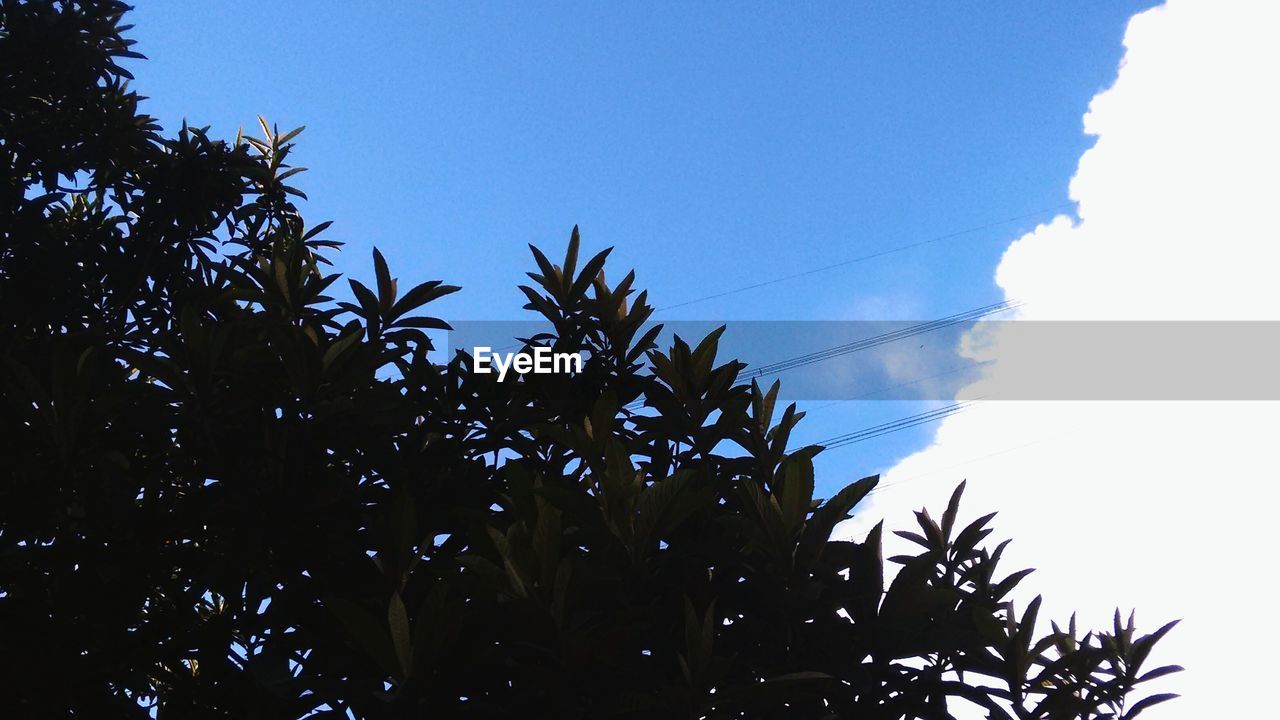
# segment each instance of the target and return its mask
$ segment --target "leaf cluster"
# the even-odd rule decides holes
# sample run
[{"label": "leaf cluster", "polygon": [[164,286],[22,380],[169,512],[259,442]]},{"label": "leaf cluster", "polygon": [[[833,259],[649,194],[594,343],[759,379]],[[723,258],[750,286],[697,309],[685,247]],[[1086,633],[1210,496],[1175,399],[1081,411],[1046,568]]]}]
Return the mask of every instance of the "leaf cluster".
[{"label": "leaf cluster", "polygon": [[1081,636],[1074,624],[1037,636],[1038,599],[1018,615],[1008,598],[1026,571],[1004,576],[996,569],[1005,545],[985,548],[990,515],[958,528],[959,488],[938,523],[922,510],[919,533],[903,534],[922,549],[887,572],[878,527],[862,542],[830,538],[878,482],[864,477],[826,499],[815,497],[814,446],[788,449],[801,411],[777,408],[778,390],[741,382],[742,363],[717,357],[720,332],[660,349],[647,300],[631,273],[615,284],[605,280],[606,250],[582,262],[577,228],[559,265],[535,248],[526,305],[552,328],[523,342],[587,355],[581,374],[510,377],[474,373],[468,354],[433,363],[428,330],[449,327],[428,306],[458,289],[435,280],[403,288],[376,250],[374,288],[329,272],[327,224],[305,224],[289,158],[296,135],[268,124],[228,142],[186,125],[171,137],[142,112],[121,62],[133,57],[121,2],[0,1],[0,430],[8,450],[0,481],[0,668],[8,717],[405,718],[409,717],[946,718],[959,700],[979,705],[993,718],[1131,718],[1166,695],[1125,704],[1135,685],[1178,669],[1140,670],[1152,646],[1169,628],[1139,638],[1131,622]]}]

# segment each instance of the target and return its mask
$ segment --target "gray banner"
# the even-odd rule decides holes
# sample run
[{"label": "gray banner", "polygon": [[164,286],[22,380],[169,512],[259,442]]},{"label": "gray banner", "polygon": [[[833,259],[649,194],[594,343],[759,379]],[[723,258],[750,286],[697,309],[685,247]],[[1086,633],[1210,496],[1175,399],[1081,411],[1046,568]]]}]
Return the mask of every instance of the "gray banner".
[{"label": "gray banner", "polygon": [[[781,379],[781,395],[788,400],[1227,400],[1280,400],[1280,321],[1015,321],[988,319],[1003,309],[992,306],[949,318],[927,321],[676,321],[664,323],[658,346],[666,349],[676,335],[693,345],[722,324],[728,326],[720,342],[719,361],[737,358],[749,365],[743,376],[766,385]],[[550,331],[546,323],[511,321],[457,321],[443,348],[448,355],[461,351],[472,354],[477,346],[508,354],[522,348],[515,339]]]}]

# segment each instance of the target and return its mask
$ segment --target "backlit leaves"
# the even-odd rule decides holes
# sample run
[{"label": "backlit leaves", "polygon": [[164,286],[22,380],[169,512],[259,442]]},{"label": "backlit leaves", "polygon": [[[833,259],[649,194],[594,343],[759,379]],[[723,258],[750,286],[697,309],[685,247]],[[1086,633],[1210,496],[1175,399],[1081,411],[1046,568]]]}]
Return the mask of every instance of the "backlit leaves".
[{"label": "backlit leaves", "polygon": [[1132,689],[1181,669],[1144,666],[1170,625],[1142,637],[1129,619],[1101,632],[1037,628],[1039,600],[1016,613],[1010,600],[1027,574],[998,567],[1005,545],[986,546],[992,515],[962,521],[959,487],[938,518],[922,510],[905,538],[919,549],[886,569],[879,525],[863,540],[833,539],[838,523],[863,510],[878,477],[842,485],[814,475],[816,446],[793,448],[790,438],[803,412],[778,406],[779,388],[742,383],[743,363],[718,353],[723,330],[657,347],[651,307],[632,274],[606,280],[607,248],[586,254],[577,227],[559,264],[536,248],[523,299],[551,328],[528,341],[588,356],[582,374],[501,381],[472,373],[466,355],[433,363],[427,330],[449,328],[430,305],[459,289],[436,281],[401,285],[381,251],[374,250],[369,284],[331,274],[329,223],[304,223],[291,153],[300,133],[267,122],[228,143],[192,126],[168,136],[138,108],[119,61],[137,56],[121,33],[122,3],[0,2],[0,175],[0,400],[0,431],[10,448],[0,486],[0,667],[13,717],[407,717],[939,718],[960,698],[999,718],[1134,717],[1170,696],[1135,697]]}]

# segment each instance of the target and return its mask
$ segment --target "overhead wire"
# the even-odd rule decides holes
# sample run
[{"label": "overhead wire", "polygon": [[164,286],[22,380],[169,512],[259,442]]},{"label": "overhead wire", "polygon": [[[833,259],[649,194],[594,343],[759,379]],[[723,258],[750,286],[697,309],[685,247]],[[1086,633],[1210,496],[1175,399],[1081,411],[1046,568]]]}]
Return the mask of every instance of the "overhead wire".
[{"label": "overhead wire", "polygon": [[[928,245],[960,237],[1014,222],[1040,216],[1052,212],[1074,207],[1075,203],[1068,202],[1013,216],[976,226],[931,237],[915,242],[893,247],[842,261],[722,291],[656,308],[653,312],[657,313],[734,295],[792,280],[864,262]],[[498,348],[503,351],[519,348],[521,344],[517,343]]]},{"label": "overhead wire", "polygon": [[[766,365],[741,375],[742,380],[753,380],[768,375],[776,374],[836,357],[872,348],[892,342],[1022,307],[1025,303],[1013,299],[973,309],[935,320],[922,323],[826,349],[805,354]],[[638,399],[624,406],[632,410],[637,409],[643,405],[643,399]]]},{"label": "overhead wire", "polygon": [[899,340],[993,315],[1022,307],[1024,303],[1014,300],[1009,300],[973,309],[935,320],[926,322],[848,343],[790,358],[761,366],[744,375],[742,379],[753,379],[786,371],[843,355],[867,349]]},{"label": "overhead wire", "polygon": [[745,292],[879,258],[993,228],[1013,222],[1041,216],[1048,213],[1074,207],[1075,203],[1064,203],[1035,211],[932,237],[916,242],[890,248],[838,262],[706,295],[655,309],[655,313],[688,306]]},{"label": "overhead wire", "polygon": [[956,403],[844,434],[835,436],[813,444],[820,445],[829,450],[842,447],[921,425],[934,422],[969,409],[974,405],[975,399]]},{"label": "overhead wire", "polygon": [[[899,340],[1018,308],[1024,304],[1015,300],[1007,300],[909,327],[761,366],[744,375],[744,379],[753,379],[782,372]],[[656,313],[730,296],[860,263],[1031,218],[1071,207],[1075,203],[1064,203],[1031,212],[944,234],[818,267],[706,295],[655,309]],[[969,409],[975,401],[964,401],[830,438],[818,444],[831,449],[843,447],[921,425],[934,422]],[[626,406],[631,409],[638,409],[644,401],[638,400]]]}]

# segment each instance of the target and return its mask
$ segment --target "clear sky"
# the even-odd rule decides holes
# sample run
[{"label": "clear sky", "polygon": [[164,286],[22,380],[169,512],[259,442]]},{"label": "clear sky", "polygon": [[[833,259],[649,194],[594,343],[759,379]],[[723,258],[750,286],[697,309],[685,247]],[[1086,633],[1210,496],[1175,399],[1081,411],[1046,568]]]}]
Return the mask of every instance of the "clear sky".
[{"label": "clear sky", "polygon": [[[184,118],[229,137],[261,114],[285,128],[306,124],[299,153],[312,221],[335,220],[331,236],[349,243],[337,268],[368,279],[375,244],[407,280],[442,279],[466,288],[440,306],[449,319],[519,319],[530,241],[557,257],[576,223],[588,250],[614,245],[613,278],[632,268],[660,307],[984,225],[985,230],[672,311],[659,318],[713,320],[926,320],[1009,299],[1026,301],[1022,320],[1280,319],[1280,236],[1274,216],[1280,169],[1280,4],[1270,0],[1205,0],[1064,2],[622,3],[179,3],[137,0],[135,36],[150,60],[134,67],[149,110],[172,129]],[[912,507],[940,505],[959,479],[969,478],[967,514],[999,509],[998,529],[1015,537],[1010,564],[1041,568],[1024,585],[1045,593],[1050,617],[1078,607],[1086,624],[1104,623],[1114,606],[1137,607],[1143,628],[1184,617],[1157,655],[1189,668],[1166,686],[1187,696],[1150,713],[1163,718],[1252,717],[1265,705],[1280,628],[1274,620],[1274,509],[1280,502],[1280,469],[1274,449],[1280,402],[998,402],[819,456],[819,495],[875,470],[887,471],[870,509],[837,531],[855,537],[881,516],[903,528]],[[796,439],[814,442],[918,411],[919,403],[816,403]]]},{"label": "clear sky", "polygon": [[[357,278],[371,275],[370,248],[380,247],[399,276],[418,281],[436,277],[465,288],[440,306],[449,318],[506,319],[523,317],[517,285],[531,267],[527,242],[558,255],[573,224],[580,224],[586,250],[614,246],[613,276],[632,268],[660,307],[1064,204],[1074,162],[1089,143],[1079,125],[1087,101],[1114,76],[1125,19],[1151,0],[1080,3],[427,3],[249,2],[179,3],[137,0],[133,34],[148,59],[133,68],[150,112],[172,129],[184,119],[226,136],[255,127],[258,113],[285,128],[307,125],[297,153],[312,222],[333,219],[332,236],[349,243],[336,265]],[[1045,213],[895,255],[671,311],[666,319],[930,319],[998,301],[991,274],[1008,242],[1052,214]],[[928,442],[932,428],[925,426],[833,452],[822,459],[824,490],[877,470]],[[796,438],[811,442],[917,412],[921,406],[895,403],[819,406]]]}]

